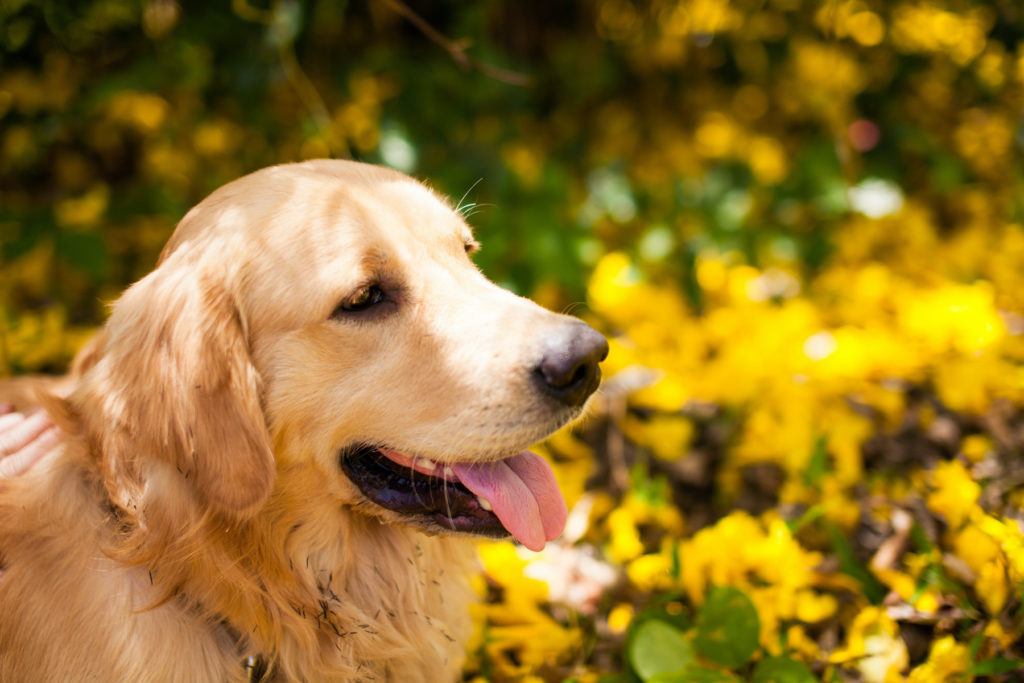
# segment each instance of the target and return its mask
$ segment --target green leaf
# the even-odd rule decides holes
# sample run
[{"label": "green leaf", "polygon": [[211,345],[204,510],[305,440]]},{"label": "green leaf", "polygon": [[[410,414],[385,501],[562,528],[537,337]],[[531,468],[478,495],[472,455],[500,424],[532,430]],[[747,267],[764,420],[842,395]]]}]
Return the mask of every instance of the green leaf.
[{"label": "green leaf", "polygon": [[816,683],[816,679],[812,673],[803,663],[784,657],[768,657],[759,662],[753,673],[752,683]]},{"label": "green leaf", "polygon": [[660,673],[678,671],[693,663],[695,659],[693,647],[681,631],[658,619],[651,619],[641,624],[632,632],[627,646],[630,663],[635,672],[645,681]]},{"label": "green leaf", "polygon": [[77,232],[62,232],[57,235],[56,249],[60,258],[70,265],[90,275],[97,281],[101,279],[106,275],[108,268],[108,255],[106,245],[101,237],[97,234]]},{"label": "green leaf", "polygon": [[706,667],[691,665],[682,670],[678,671],[659,674],[648,679],[647,683],[738,683],[739,679],[729,673]]},{"label": "green leaf", "polygon": [[821,505],[815,505],[810,507],[797,519],[787,521],[787,526],[792,534],[796,534],[806,526],[820,518],[824,515],[824,507]]},{"label": "green leaf", "polygon": [[858,561],[852,547],[837,526],[831,523],[826,523],[826,528],[832,547],[840,562],[840,568],[842,572],[852,577],[861,583],[865,596],[874,604],[879,604],[886,595],[886,589],[868,570],[862,563]]},{"label": "green leaf", "polygon": [[757,610],[747,595],[734,587],[716,587],[711,590],[698,615],[697,635],[694,642],[701,655],[716,663],[729,667],[739,667],[748,661],[758,646],[760,626]]},{"label": "green leaf", "polygon": [[828,455],[828,442],[827,437],[823,435],[819,435],[816,440],[812,450],[812,454],[809,460],[803,476],[805,486],[814,486],[831,470]]},{"label": "green leaf", "polygon": [[975,675],[992,675],[1010,672],[1019,669],[1024,668],[1024,661],[1017,660],[1013,660],[1006,658],[997,657],[979,661],[971,667],[971,673]]},{"label": "green leaf", "polygon": [[689,630],[692,626],[692,620],[686,612],[679,610],[672,610],[676,613],[670,613],[667,608],[672,603],[680,603],[685,601],[685,596],[672,593],[667,593],[656,597],[643,609],[637,614],[633,621],[633,628],[637,627],[644,622],[651,619],[656,619],[665,622],[681,632]]},{"label": "green leaf", "polygon": [[974,660],[976,658],[981,645],[984,639],[984,634],[979,631],[971,640],[969,644],[969,652],[970,660]]},{"label": "green leaf", "polygon": [[910,536],[915,550],[920,553],[925,554],[932,552],[934,550],[934,546],[928,538],[924,530],[916,521],[911,527]]}]

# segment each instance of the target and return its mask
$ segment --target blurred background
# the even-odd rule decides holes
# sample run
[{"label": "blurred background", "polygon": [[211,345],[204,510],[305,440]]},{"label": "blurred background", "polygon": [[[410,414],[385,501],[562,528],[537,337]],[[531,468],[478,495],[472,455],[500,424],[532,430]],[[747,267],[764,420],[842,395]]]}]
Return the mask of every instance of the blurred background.
[{"label": "blurred background", "polygon": [[229,2],[0,0],[0,375],[62,371],[123,288],[149,271],[179,217],[218,185],[269,164],[331,156],[386,164],[421,178],[467,207],[483,248],[476,262],[494,280],[553,309],[571,311],[603,330],[612,341],[605,386],[588,422],[544,444],[573,510],[566,538],[539,555],[499,543],[481,547],[486,573],[465,677],[478,680],[865,681],[1019,680],[1022,644],[1024,384],[1024,8],[1015,0],[593,0],[568,1],[234,0]]}]

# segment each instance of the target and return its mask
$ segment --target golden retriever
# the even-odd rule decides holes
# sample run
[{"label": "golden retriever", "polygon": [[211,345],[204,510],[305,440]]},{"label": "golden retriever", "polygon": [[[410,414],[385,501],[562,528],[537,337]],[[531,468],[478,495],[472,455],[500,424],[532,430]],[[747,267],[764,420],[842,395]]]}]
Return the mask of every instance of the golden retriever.
[{"label": "golden retriever", "polygon": [[567,511],[548,464],[523,449],[579,415],[597,385],[607,345],[602,336],[577,319],[552,313],[489,282],[468,256],[477,246],[465,222],[446,200],[399,172],[354,162],[324,160],[265,168],[219,189],[183,217],[153,272],[128,289],[114,305],[104,330],[77,359],[69,395],[41,399],[68,439],[23,475],[0,480],[0,673],[3,681],[439,681],[457,678],[471,627],[467,606],[475,598],[468,579],[475,569],[472,537],[512,535],[534,550],[560,535]]}]

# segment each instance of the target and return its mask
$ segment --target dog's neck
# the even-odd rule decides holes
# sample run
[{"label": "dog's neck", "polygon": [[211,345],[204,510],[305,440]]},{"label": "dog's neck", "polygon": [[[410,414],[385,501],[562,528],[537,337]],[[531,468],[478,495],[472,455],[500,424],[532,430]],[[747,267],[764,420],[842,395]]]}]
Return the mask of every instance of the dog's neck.
[{"label": "dog's neck", "polygon": [[[342,505],[322,491],[322,476],[308,467],[279,473],[279,481],[266,506],[250,519],[237,521],[201,514],[192,517],[192,528],[181,529],[181,505],[172,504],[186,492],[174,492],[174,485],[146,487],[162,494],[149,496],[135,538],[141,541],[126,559],[146,566],[156,587],[185,608],[222,623],[237,637],[239,662],[252,655],[263,659],[288,679],[311,680],[348,674],[355,680],[368,680],[373,671],[388,679],[413,680],[422,675],[397,676],[404,662],[429,660],[435,671],[458,669],[471,625],[465,606],[473,599],[468,580],[475,567],[473,544],[459,538],[427,536],[406,526],[386,524]],[[381,659],[365,660],[367,652],[379,653]]]},{"label": "dog's neck", "polygon": [[474,544],[461,538],[429,536],[404,525],[390,525],[345,505],[324,490],[324,473],[309,464],[279,467],[271,496],[258,511],[241,520],[222,515],[203,505],[190,480],[170,465],[135,452],[131,473],[142,484],[131,488],[128,497],[115,489],[118,472],[111,472],[106,442],[84,426],[67,402],[47,406],[71,438],[67,453],[93,484],[99,502],[119,513],[110,516],[105,552],[141,569],[153,591],[138,600],[141,608],[169,603],[208,623],[221,623],[234,637],[239,663],[251,656],[262,657],[287,680],[373,680],[439,680],[456,676],[472,626],[466,606],[475,599],[468,580],[476,569]]}]

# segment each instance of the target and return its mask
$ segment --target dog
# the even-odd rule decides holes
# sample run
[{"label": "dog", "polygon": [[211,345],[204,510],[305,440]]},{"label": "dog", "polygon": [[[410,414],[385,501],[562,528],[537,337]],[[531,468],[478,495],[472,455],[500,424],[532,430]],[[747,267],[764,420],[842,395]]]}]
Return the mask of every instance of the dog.
[{"label": "dog", "polygon": [[[162,252],[156,268],[115,301],[107,324],[76,359],[70,379],[39,399],[65,434],[65,443],[23,474],[0,481],[0,675],[2,681],[440,681],[458,678],[471,625],[473,538],[511,536],[535,551],[560,535],[567,511],[549,465],[524,449],[580,415],[598,385],[607,342],[579,319],[552,313],[488,281],[469,258],[478,247],[468,226],[445,198],[397,171],[351,161],[321,160],[266,168],[221,187],[185,215]],[[25,379],[7,389],[25,406]]]}]

